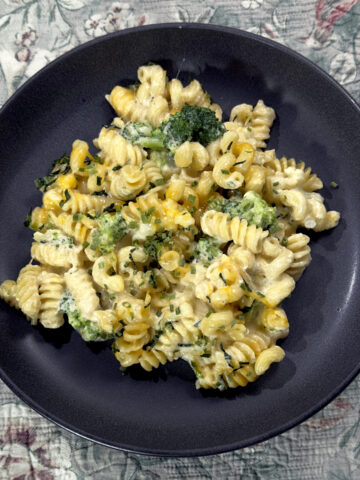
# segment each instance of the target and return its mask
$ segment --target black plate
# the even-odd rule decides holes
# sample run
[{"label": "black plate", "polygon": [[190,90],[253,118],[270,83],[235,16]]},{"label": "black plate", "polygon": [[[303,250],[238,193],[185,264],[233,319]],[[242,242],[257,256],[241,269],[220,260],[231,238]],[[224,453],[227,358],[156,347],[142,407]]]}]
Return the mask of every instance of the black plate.
[{"label": "black plate", "polygon": [[[311,62],[282,46],[254,35],[223,27],[188,24],[173,24],[136,28],[98,39],[77,48],[50,64],[26,83],[4,106],[0,114],[1,216],[1,258],[0,279],[16,278],[17,271],[29,260],[31,233],[21,225],[30,205],[39,204],[40,198],[33,185],[33,179],[46,173],[50,161],[69,151],[75,137],[91,141],[114,114],[103,97],[116,83],[125,84],[136,79],[137,67],[150,61],[158,62],[167,69],[170,78],[177,75],[184,82],[196,77],[223,108],[226,117],[233,105],[244,102],[252,104],[261,98],[278,113],[269,144],[280,154],[305,161],[325,182],[323,193],[329,208],[341,210],[342,217],[339,228],[313,236],[312,249],[313,261],[285,306],[290,320],[290,336],[283,343],[287,358],[252,385],[223,393],[195,391],[192,371],[180,360],[149,375],[136,368],[123,377],[108,345],[88,345],[66,326],[57,333],[31,327],[23,316],[1,303],[1,377],[21,399],[50,420],[84,437],[112,447],[143,453],[175,456],[212,454],[242,447],[264,440],[294,426],[324,406],[350,382],[359,371],[360,330],[358,325],[359,287],[360,190],[359,186],[360,118],[359,107],[339,85]],[[328,188],[331,181],[340,183],[338,191]]]}]

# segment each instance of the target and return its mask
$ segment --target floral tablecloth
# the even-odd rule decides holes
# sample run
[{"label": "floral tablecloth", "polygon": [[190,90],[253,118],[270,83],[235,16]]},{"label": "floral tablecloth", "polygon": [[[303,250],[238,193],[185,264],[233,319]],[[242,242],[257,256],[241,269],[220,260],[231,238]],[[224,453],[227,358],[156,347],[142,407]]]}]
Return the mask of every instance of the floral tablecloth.
[{"label": "floral tablecloth", "polygon": [[[146,24],[178,21],[210,23],[236,27],[265,36],[286,45],[308,57],[329,73],[349,91],[356,100],[360,102],[360,0],[198,0],[149,0],[126,3],[109,0],[0,0],[0,105],[4,102],[22,83],[50,61],[74,47],[95,37],[122,29]],[[0,382],[0,480],[50,480],[115,479],[134,480],[219,478],[224,479],[331,479],[360,480],[360,376],[337,398],[309,420],[285,433],[258,445],[233,452],[209,457],[169,459],[142,456],[112,450],[81,439],[48,422],[21,402],[4,384]]]}]

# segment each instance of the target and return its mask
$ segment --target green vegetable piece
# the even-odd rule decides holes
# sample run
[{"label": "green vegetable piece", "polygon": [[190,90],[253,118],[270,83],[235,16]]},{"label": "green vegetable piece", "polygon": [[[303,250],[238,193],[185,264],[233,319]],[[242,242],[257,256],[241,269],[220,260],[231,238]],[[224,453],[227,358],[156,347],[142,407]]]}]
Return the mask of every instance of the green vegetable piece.
[{"label": "green vegetable piece", "polygon": [[150,123],[144,122],[128,122],[125,126],[121,131],[121,135],[127,140],[131,142],[132,144],[140,146],[143,148],[148,148],[154,150],[162,150],[164,146],[161,133],[157,129],[153,129]]},{"label": "green vegetable piece", "polygon": [[84,341],[102,341],[107,340],[114,337],[113,335],[107,333],[100,329],[97,323],[85,318],[78,309],[76,305],[75,301],[70,292],[67,289],[60,301],[59,310],[67,315],[69,323],[76,331],[80,334]]},{"label": "green vegetable piece", "polygon": [[209,198],[206,209],[209,210],[213,210],[221,212],[223,212],[223,210],[227,201],[224,197],[214,195]]},{"label": "green vegetable piece", "polygon": [[170,116],[169,120],[160,125],[159,130],[164,136],[163,141],[165,148],[173,155],[179,146],[186,141],[200,142],[204,147],[225,133],[225,127],[216,117],[215,113],[211,109],[187,104],[180,111]]},{"label": "green vegetable piece", "polygon": [[34,181],[36,188],[42,192],[46,192],[51,185],[55,183],[59,175],[63,175],[69,172],[70,168],[70,159],[68,155],[64,155],[53,162],[51,169],[48,175],[37,179]]},{"label": "green vegetable piece", "polygon": [[254,224],[264,230],[268,230],[272,233],[276,233],[280,228],[276,216],[276,207],[272,207],[257,193],[253,191],[249,191],[242,197],[239,195],[235,195],[228,199],[218,196],[211,196],[207,205],[207,210],[215,210],[221,212],[228,213],[232,219],[237,216],[247,221],[249,225]]},{"label": "green vegetable piece", "polygon": [[250,225],[254,224],[264,230],[269,230],[271,234],[277,232],[280,228],[277,221],[276,214],[276,208],[269,206],[265,200],[257,193],[253,191],[249,191],[244,195],[243,199],[239,201],[238,197],[234,197],[227,202],[223,209],[224,213],[229,213],[231,218],[238,216],[242,219],[245,219],[248,223]]},{"label": "green vegetable piece", "polygon": [[104,213],[97,218],[98,226],[92,235],[92,239],[91,248],[94,250],[98,250],[104,254],[112,252],[115,248],[117,244],[126,234],[126,224],[122,217],[120,212],[116,212],[115,214],[109,213]]},{"label": "green vegetable piece", "polygon": [[194,253],[194,257],[200,261],[203,262],[211,261],[212,260],[223,253],[219,247],[219,242],[215,239],[211,237],[204,236],[199,239],[196,246]]}]

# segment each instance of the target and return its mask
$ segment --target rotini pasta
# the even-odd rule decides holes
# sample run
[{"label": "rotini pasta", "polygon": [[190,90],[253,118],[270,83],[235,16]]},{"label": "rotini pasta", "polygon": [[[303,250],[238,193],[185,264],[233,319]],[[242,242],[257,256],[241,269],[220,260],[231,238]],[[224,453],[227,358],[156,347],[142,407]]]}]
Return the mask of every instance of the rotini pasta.
[{"label": "rotini pasta", "polygon": [[310,237],[297,231],[298,226],[316,232],[337,226],[340,216],[338,212],[326,210],[323,197],[318,193],[324,183],[305,164],[286,157],[277,158],[275,150],[265,150],[276,113],[260,99],[255,106],[241,103],[232,109],[229,121],[222,123],[222,111],[196,79],[185,85],[178,79],[169,79],[162,66],[150,64],[138,68],[138,83],[131,86],[116,85],[106,97],[118,116],[103,127],[93,143],[97,151],[92,153],[88,142],[78,139],[72,143],[70,154],[55,161],[48,175],[34,182],[43,195],[42,206],[34,207],[24,223],[35,231],[31,251],[32,262],[21,269],[16,281],[6,280],[0,285],[0,298],[23,312],[32,324],[40,323],[46,328],[60,328],[66,320],[86,341],[111,340],[114,355],[123,370],[136,364],[148,371],[180,358],[188,362],[195,374],[197,388],[216,388],[222,390],[246,385],[265,373],[273,363],[281,362],[285,354],[277,342],[289,334],[289,321],[281,303],[289,295],[311,260]]}]

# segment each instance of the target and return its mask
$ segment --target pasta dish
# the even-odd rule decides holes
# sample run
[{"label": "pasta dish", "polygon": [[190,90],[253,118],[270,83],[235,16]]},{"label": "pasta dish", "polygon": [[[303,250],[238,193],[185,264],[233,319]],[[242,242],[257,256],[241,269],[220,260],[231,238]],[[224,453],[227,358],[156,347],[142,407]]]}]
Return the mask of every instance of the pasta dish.
[{"label": "pasta dish", "polygon": [[115,86],[106,98],[117,114],[111,123],[103,126],[94,142],[96,154],[84,140],[75,139],[70,153],[53,162],[50,173],[34,182],[43,195],[41,205],[31,210],[25,223],[34,231],[30,262],[20,270],[16,281],[6,280],[0,285],[0,297],[23,312],[31,323],[56,330],[66,321],[87,341],[112,340],[112,350],[123,371],[136,363],[148,371],[180,358],[188,362],[195,374],[197,388],[223,389],[244,386],[266,372],[271,364],[284,359],[284,351],[276,342],[289,334],[289,323],[281,302],[290,295],[311,258],[307,229],[317,232],[335,227],[339,221],[339,212],[326,210],[323,197],[317,191],[323,187],[322,181],[311,169],[291,158],[277,158],[275,151],[265,148],[276,113],[260,99],[255,106],[240,103],[232,109],[229,121],[222,122],[222,111],[196,79],[185,86],[177,79],[169,80],[162,66],[151,64],[138,68],[138,82],[130,86]]}]

